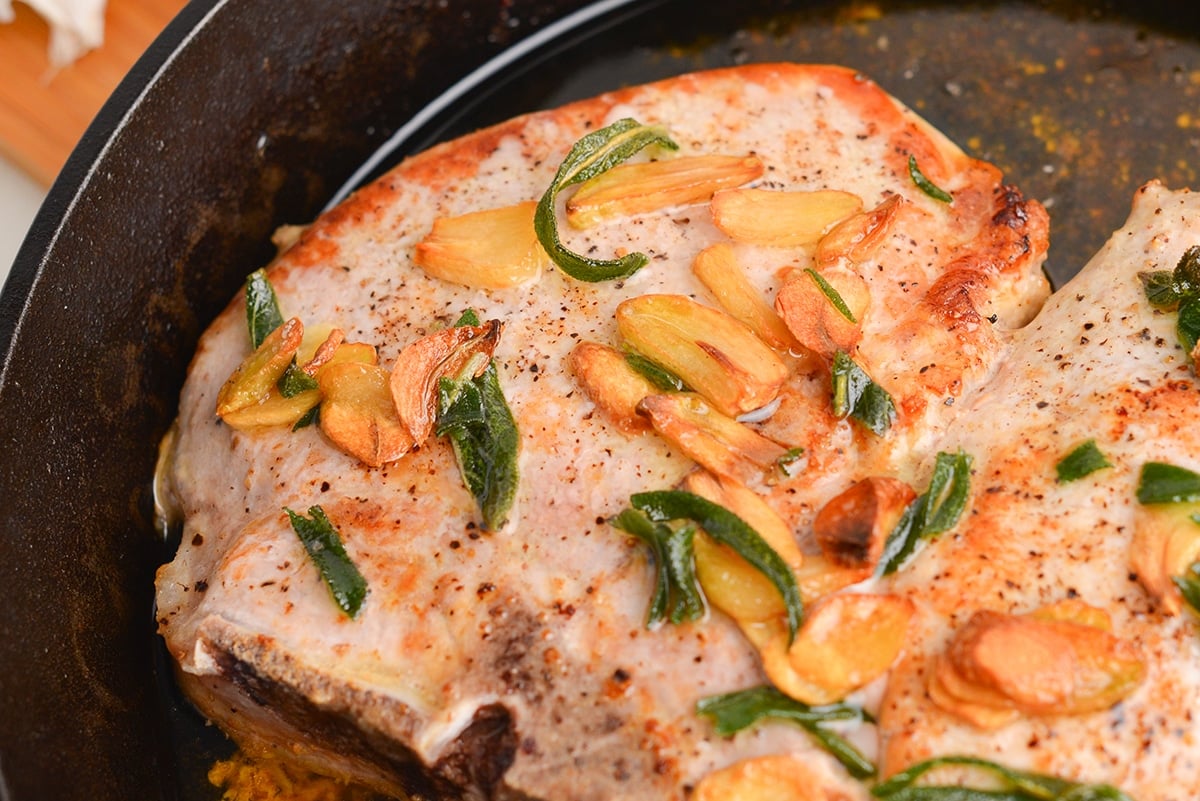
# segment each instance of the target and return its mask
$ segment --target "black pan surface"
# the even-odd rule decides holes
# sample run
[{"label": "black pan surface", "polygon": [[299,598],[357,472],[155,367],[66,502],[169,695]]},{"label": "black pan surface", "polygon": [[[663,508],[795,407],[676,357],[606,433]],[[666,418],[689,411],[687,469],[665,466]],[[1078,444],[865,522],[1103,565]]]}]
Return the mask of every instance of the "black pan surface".
[{"label": "black pan surface", "polygon": [[[187,708],[162,678],[150,604],[154,567],[171,556],[154,525],[150,484],[157,442],[170,424],[189,357],[201,330],[236,291],[243,276],[271,257],[270,233],[278,224],[308,221],[344,186],[436,141],[523,112],[621,86],[701,68],[767,60],[835,62],[859,68],[973,153],[1001,165],[1010,181],[1049,206],[1053,224],[1049,271],[1057,284],[1073,274],[1123,220],[1135,187],[1154,177],[1174,187],[1200,185],[1200,8],[1161,0],[1100,4],[1058,0],[1000,3],[611,0],[573,18],[583,0],[485,2],[481,0],[345,0],[341,3],[195,0],[156,42],[101,112],[52,190],[20,253],[0,301],[0,703],[0,801],[214,798],[202,773],[229,745]],[[504,51],[500,65],[472,72]]]}]

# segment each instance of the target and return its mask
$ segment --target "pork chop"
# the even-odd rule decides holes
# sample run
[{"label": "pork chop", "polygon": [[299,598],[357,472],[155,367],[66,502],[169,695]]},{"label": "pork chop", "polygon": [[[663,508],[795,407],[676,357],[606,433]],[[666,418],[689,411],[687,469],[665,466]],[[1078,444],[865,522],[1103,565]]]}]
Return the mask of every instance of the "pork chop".
[{"label": "pork chop", "polygon": [[[274,752],[311,768],[414,798],[681,799],[708,773],[757,755],[795,753],[847,798],[865,798],[865,790],[799,728],[772,724],[726,739],[695,711],[699,699],[765,683],[759,651],[727,617],[713,609],[701,621],[647,628],[654,569],[647,550],[608,523],[638,492],[673,488],[697,467],[684,448],[650,431],[631,433],[592,401],[567,363],[578,341],[618,345],[617,307],[647,294],[681,296],[720,307],[691,269],[698,253],[729,240],[706,200],[624,216],[581,231],[559,224],[566,246],[599,257],[644,251],[649,264],[623,280],[587,284],[552,268],[511,288],[478,288],[433,277],[413,260],[436,220],[540,199],[575,141],[621,118],[664,127],[683,156],[709,154],[757,157],[765,170],[752,186],[781,193],[836,189],[892,216],[876,230],[869,219],[831,255],[813,243],[780,245],[734,240],[737,263],[766,304],[807,268],[835,268],[866,293],[854,359],[895,401],[889,428],[878,434],[830,408],[830,362],[801,346],[777,353],[788,372],[772,403],[742,424],[804,461],[780,480],[751,482],[808,548],[813,514],[857,477],[888,473],[919,484],[935,451],[1012,351],[1011,332],[1029,322],[1049,291],[1039,270],[1047,248],[1046,213],[861,75],[842,68],[777,64],[705,72],[614,92],[495,126],[410,158],[307,228],[267,271],[285,316],[339,326],[348,340],[374,344],[381,366],[393,365],[405,347],[453,324],[467,308],[504,325],[493,359],[520,434],[520,481],[510,522],[486,532],[446,438],[436,437],[375,467],[336,448],[318,426],[235,429],[214,413],[222,387],[250,352],[243,301],[236,299],[203,335],[184,386],[167,478],[185,522],[178,554],[157,576],[158,624],[189,699],[247,750]],[[338,608],[282,510],[319,506],[333,521],[370,591],[353,619]],[[888,716],[889,757],[904,763],[894,717]],[[946,587],[947,596],[973,597],[964,579]],[[951,202],[933,197],[915,176],[950,194]]]}]

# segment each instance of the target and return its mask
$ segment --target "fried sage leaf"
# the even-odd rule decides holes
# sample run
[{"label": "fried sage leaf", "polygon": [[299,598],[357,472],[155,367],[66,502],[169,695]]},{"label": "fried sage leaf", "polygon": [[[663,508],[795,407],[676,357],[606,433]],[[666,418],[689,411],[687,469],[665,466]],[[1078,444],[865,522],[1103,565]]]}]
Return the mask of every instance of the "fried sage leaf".
[{"label": "fried sage leaf", "polygon": [[1181,576],[1173,576],[1172,580],[1189,606],[1196,612],[1200,614],[1200,561],[1191,564],[1185,574]]},{"label": "fried sage leaf", "polygon": [[277,297],[264,269],[259,269],[249,275],[245,285],[245,299],[247,322],[252,348],[258,348],[267,335],[283,324],[284,320],[278,302]]},{"label": "fried sage leaf", "polygon": [[697,582],[694,563],[694,544],[695,526],[689,525],[673,528],[665,523],[652,521],[641,511],[631,508],[625,510],[610,521],[613,526],[637,538],[647,544],[653,552],[656,575],[655,587],[647,615],[647,626],[654,627],[667,618],[674,624],[701,619],[705,611],[705,603]]},{"label": "fried sage leaf", "polygon": [[1074,448],[1056,464],[1057,479],[1060,483],[1064,483],[1077,480],[1099,470],[1113,466],[1107,458],[1100,450],[1093,439],[1089,439]]},{"label": "fried sage leaf", "polygon": [[915,156],[910,155],[908,161],[908,168],[910,176],[917,187],[928,196],[943,203],[950,203],[954,201],[952,195],[939,187],[927,178],[919,168]]},{"label": "fried sage leaf", "polygon": [[1200,501],[1200,474],[1185,468],[1168,463],[1151,461],[1143,465],[1136,492],[1137,500],[1142,504],[1156,504]]},{"label": "fried sage leaf", "polygon": [[842,296],[825,277],[812,268],[805,268],[804,272],[809,275],[834,308],[851,323],[857,323],[858,321]]},{"label": "fried sage leaf", "polygon": [[803,620],[803,607],[799,588],[791,568],[751,526],[727,509],[698,495],[682,491],[659,491],[634,494],[631,498],[631,506],[654,522],[692,521],[713,539],[728,546],[766,577],[781,595],[784,603],[790,638],[794,637]]},{"label": "fried sage leaf", "polygon": [[583,182],[616,166],[651,144],[674,150],[679,148],[662,127],[644,125],[631,118],[624,118],[606,127],[585,135],[572,147],[537,206],[534,219],[534,227],[541,245],[560,269],[577,280],[596,282],[619,279],[631,275],[648,262],[648,256],[639,252],[633,252],[616,259],[593,259],[571,251],[562,244],[558,230],[556,202],[559,193],[569,186]]},{"label": "fried sage leaf", "polygon": [[964,512],[969,495],[970,483],[970,471],[973,459],[969,454],[960,451],[954,454],[943,452],[938,453],[928,489],[910,504],[895,527],[889,535],[879,562],[883,575],[891,574],[901,567],[914,553],[921,541],[933,538],[953,527]]},{"label": "fried sage leaf", "polygon": [[881,436],[889,429],[896,415],[894,402],[889,393],[878,384],[843,351],[838,351],[835,355],[832,367],[833,397],[833,412],[839,418],[853,417],[875,434]]},{"label": "fried sage leaf", "polygon": [[[503,393],[495,363],[492,359],[482,374],[472,378],[474,367],[457,377],[444,377],[439,380],[436,428],[436,435],[449,437],[465,483],[479,504],[485,530],[496,531],[506,523],[515,498],[519,480],[518,457],[520,436],[515,420]],[[478,315],[469,308],[457,322],[455,327],[480,325]]]},{"label": "fried sage leaf", "polygon": [[[966,756],[943,756],[920,762],[876,785],[870,792],[877,798],[893,801],[1133,801],[1128,795],[1109,785],[1086,785],[1043,774],[1015,770],[984,759]],[[968,787],[920,785],[916,784],[927,772],[946,766],[965,767],[977,770],[993,779],[988,786],[999,783],[1000,789],[976,789]]]},{"label": "fried sage leaf", "polygon": [[321,506],[314,506],[309,508],[307,517],[285,508],[293,529],[318,569],[336,602],[345,614],[352,618],[356,618],[369,589],[365,579],[346,553],[340,534],[329,519]]},{"label": "fried sage leaf", "polygon": [[825,728],[822,724],[841,721],[860,721],[866,719],[865,713],[859,708],[843,704],[811,706],[791,698],[773,687],[761,686],[749,689],[701,699],[697,704],[697,713],[712,719],[716,732],[722,736],[730,736],[763,720],[783,720],[797,724],[808,732],[856,778],[867,778],[875,775],[876,769],[869,759],[837,733]]}]

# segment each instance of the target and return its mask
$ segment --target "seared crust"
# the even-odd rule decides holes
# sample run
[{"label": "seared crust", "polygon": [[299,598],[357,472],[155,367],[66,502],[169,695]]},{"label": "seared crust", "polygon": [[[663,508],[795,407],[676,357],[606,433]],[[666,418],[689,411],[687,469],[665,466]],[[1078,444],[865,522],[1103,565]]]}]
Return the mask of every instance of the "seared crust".
[{"label": "seared crust", "polygon": [[[893,230],[876,251],[855,265],[873,298],[864,325],[860,359],[898,401],[899,419],[887,438],[877,439],[830,413],[828,369],[800,358],[774,415],[757,428],[782,444],[805,448],[809,466],[799,476],[761,490],[802,540],[822,503],[862,476],[887,474],[922,483],[940,431],[993,371],[1013,328],[1026,322],[1048,291],[1039,269],[1047,247],[1045,211],[1003,184],[996,168],[973,160],[867,79],[843,68],[778,64],[707,72],[616,92],[508,122],[418,154],[317,221],[269,269],[286,314],[344,327],[348,340],[375,343],[386,367],[407,343],[454,320],[467,307],[506,323],[496,360],[523,439],[516,523],[496,535],[481,535],[448,445],[439,439],[380,469],[367,468],[333,449],[317,430],[235,432],[213,418],[215,391],[247,353],[242,304],[235,300],[201,340],[184,392],[172,479],[186,517],[183,546],[158,575],[159,624],[187,692],[200,709],[248,747],[285,752],[313,767],[421,798],[681,799],[704,774],[752,755],[800,754],[852,798],[866,798],[862,786],[842,779],[802,731],[776,724],[728,741],[693,713],[698,698],[764,682],[756,652],[731,622],[715,613],[702,623],[646,631],[643,621],[652,581],[645,554],[604,523],[637,491],[670,488],[694,465],[653,434],[630,436],[607,421],[580,392],[566,364],[576,340],[616,343],[613,309],[627,297],[664,291],[712,302],[689,268],[696,253],[721,238],[702,205],[563,235],[572,249],[604,255],[638,249],[650,254],[651,264],[624,282],[589,286],[550,271],[536,286],[484,291],[439,282],[412,265],[411,253],[434,219],[538,198],[574,140],[621,116],[666,125],[684,152],[755,153],[766,163],[768,189],[847,189],[871,207],[894,195],[903,198]],[[371,585],[363,614],[353,622],[340,614],[279,510],[319,504],[339,526],[348,551]],[[811,250],[743,246],[737,253],[753,283],[772,299],[785,271],[811,263]],[[924,195],[908,176],[908,157],[956,199],[947,206]]]}]

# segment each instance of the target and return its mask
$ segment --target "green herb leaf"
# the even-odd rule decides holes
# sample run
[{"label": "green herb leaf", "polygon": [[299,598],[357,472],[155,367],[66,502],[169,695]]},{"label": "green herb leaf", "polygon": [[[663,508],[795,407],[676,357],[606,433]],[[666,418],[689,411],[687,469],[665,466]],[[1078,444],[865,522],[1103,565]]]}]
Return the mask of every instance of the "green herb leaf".
[{"label": "green herb leaf", "polygon": [[320,406],[318,403],[302,416],[292,427],[292,431],[296,431],[312,425],[318,423],[320,418]]},{"label": "green herb leaf", "polygon": [[569,186],[583,182],[616,166],[651,144],[674,150],[679,148],[662,127],[644,125],[629,117],[582,137],[571,149],[536,208],[534,226],[540,243],[559,268],[577,280],[592,282],[620,279],[631,275],[647,263],[648,259],[643,253],[635,252],[614,260],[592,259],[567,249],[560,240],[556,215],[556,202],[559,192]]},{"label": "green herb leaf", "polygon": [[662,391],[688,391],[687,383],[672,372],[641,355],[632,351],[625,351],[624,357],[628,365]]},{"label": "green herb leaf", "polygon": [[694,544],[695,526],[687,525],[673,529],[665,523],[652,521],[642,512],[633,508],[625,510],[610,521],[613,526],[640,539],[652,548],[656,573],[655,588],[647,616],[647,627],[655,627],[666,618],[676,624],[701,618],[705,611],[705,603],[697,582],[694,565]]},{"label": "green herb leaf", "polygon": [[820,725],[829,722],[863,720],[864,714],[861,709],[842,704],[812,707],[792,699],[773,687],[764,686],[701,699],[697,705],[697,713],[713,719],[715,731],[722,736],[730,736],[763,720],[770,719],[790,721],[804,728],[856,778],[867,778],[875,775],[875,766],[848,741]]},{"label": "green herb leaf", "polygon": [[1179,342],[1187,353],[1191,354],[1200,340],[1200,296],[1183,301],[1179,307],[1176,327],[1177,337]]},{"label": "green herb leaf", "polygon": [[881,436],[890,428],[896,414],[893,400],[886,390],[876,383],[843,351],[838,351],[835,355],[832,367],[833,397],[833,412],[838,418],[853,417],[875,434]]},{"label": "green herb leaf", "polygon": [[259,269],[249,275],[245,287],[245,298],[247,321],[252,347],[256,350],[269,334],[283,324],[284,320],[278,303],[277,297],[264,269]]},{"label": "green herb leaf", "polygon": [[293,529],[318,569],[339,607],[351,618],[356,618],[368,591],[367,582],[346,553],[339,533],[320,506],[313,506],[308,509],[309,519],[285,508]]},{"label": "green herb leaf", "polygon": [[449,437],[466,486],[472,493],[480,508],[484,529],[497,531],[506,523],[514,501],[519,479],[518,464],[519,434],[515,420],[504,396],[494,362],[489,362],[488,367],[476,378],[442,378],[439,382],[439,396],[436,435]]},{"label": "green herb leaf", "polygon": [[1057,479],[1061,484],[1077,480],[1101,469],[1107,468],[1112,466],[1105,455],[1101,452],[1093,439],[1089,439],[1076,447],[1060,460],[1056,466]]},{"label": "green herb leaf", "polygon": [[852,323],[858,323],[852,312],[840,294],[825,278],[812,268],[805,268],[805,272],[811,277],[818,287],[830,302],[846,319]]},{"label": "green herb leaf", "polygon": [[1160,310],[1171,311],[1176,309],[1182,297],[1176,284],[1173,271],[1165,270],[1139,272],[1138,277],[1143,287],[1144,292],[1149,303]]},{"label": "green herb leaf", "polygon": [[961,450],[954,454],[943,452],[938,453],[928,489],[910,504],[888,537],[879,564],[883,575],[891,574],[901,567],[912,555],[923,540],[934,538],[955,526],[965,509],[970,487],[970,470],[974,459]]},{"label": "green herb leaf", "polygon": [[[876,798],[900,801],[1133,801],[1126,795],[1110,785],[1084,785],[1047,775],[1011,769],[984,759],[966,756],[944,756],[920,762],[876,785],[871,791]],[[974,789],[969,787],[916,785],[928,771],[947,766],[956,766],[973,768],[991,776],[1001,786],[997,789]]]},{"label": "green herb leaf", "polygon": [[454,324],[454,328],[472,326],[477,327],[481,325],[480,318],[473,308],[468,308]]},{"label": "green herb leaf", "polygon": [[1184,599],[1193,610],[1200,613],[1200,562],[1194,562],[1189,567],[1186,573],[1182,576],[1175,576],[1171,579],[1179,589]]},{"label": "green herb leaf", "polygon": [[930,197],[941,202],[948,203],[954,202],[952,195],[936,185],[927,178],[920,169],[914,156],[910,154],[908,161],[908,168],[910,176],[917,187]]},{"label": "green herb leaf", "polygon": [[306,391],[318,389],[319,385],[315,378],[309,375],[293,361],[277,382],[281,395],[286,398],[292,398]]},{"label": "green herb leaf", "polygon": [[1200,294],[1200,246],[1192,246],[1182,255],[1173,272],[1173,276],[1178,293],[1184,297],[1195,297]]},{"label": "green herb leaf", "polygon": [[1139,502],[1146,505],[1155,504],[1200,501],[1200,475],[1188,469],[1161,462],[1147,462],[1142,468],[1136,493]]},{"label": "green herb leaf", "polygon": [[681,491],[661,491],[635,494],[631,498],[631,506],[655,522],[689,520],[696,523],[712,538],[730,547],[768,579],[776,587],[784,601],[790,637],[794,637],[803,620],[803,608],[799,588],[791,569],[760,535],[749,525],[727,509],[700,496]]}]

